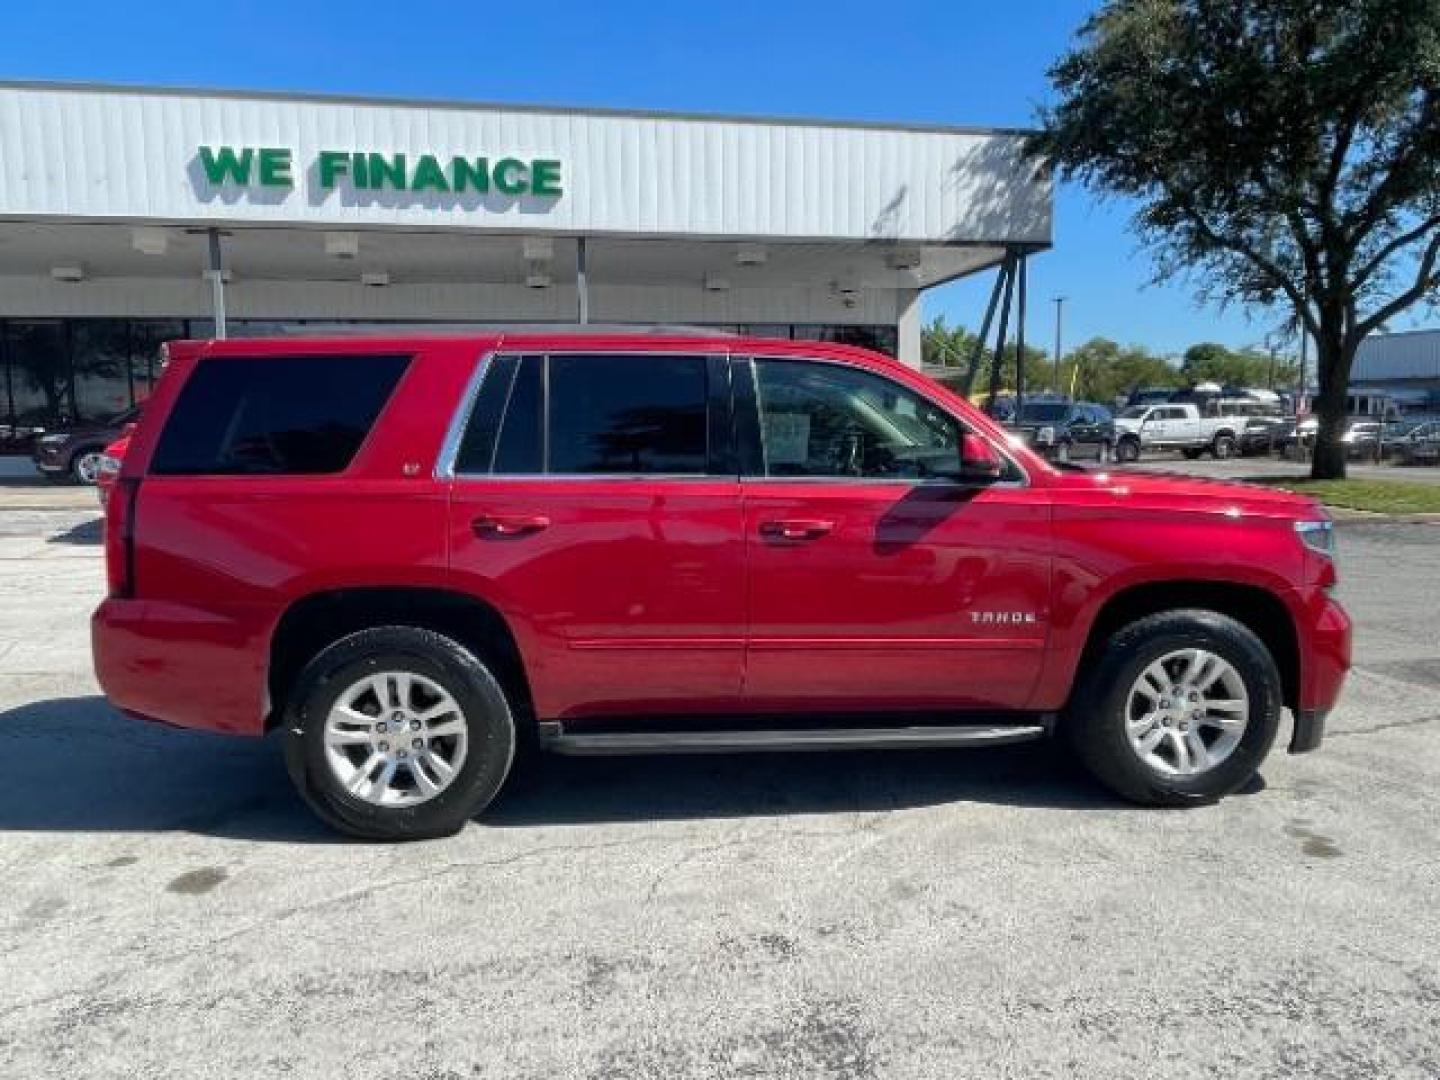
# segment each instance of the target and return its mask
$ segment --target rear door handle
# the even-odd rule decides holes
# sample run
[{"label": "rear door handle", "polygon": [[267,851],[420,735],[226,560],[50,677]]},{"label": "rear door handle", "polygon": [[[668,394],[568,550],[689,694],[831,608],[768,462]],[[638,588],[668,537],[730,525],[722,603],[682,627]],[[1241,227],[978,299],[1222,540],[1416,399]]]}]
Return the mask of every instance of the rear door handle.
[{"label": "rear door handle", "polygon": [[506,537],[526,535],[542,531],[550,525],[549,517],[541,515],[518,515],[497,514],[479,516],[473,519],[471,525],[473,533],[478,536],[499,536]]},{"label": "rear door handle", "polygon": [[831,532],[835,526],[834,521],[815,519],[781,519],[762,521],[759,527],[760,534],[768,538],[790,541],[800,541],[817,539]]}]

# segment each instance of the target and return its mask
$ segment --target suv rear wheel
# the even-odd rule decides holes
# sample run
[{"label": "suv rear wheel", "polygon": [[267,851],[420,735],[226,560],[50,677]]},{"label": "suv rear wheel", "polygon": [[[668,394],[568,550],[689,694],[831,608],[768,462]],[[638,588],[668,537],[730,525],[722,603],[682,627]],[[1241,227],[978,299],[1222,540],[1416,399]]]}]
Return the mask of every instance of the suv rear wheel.
[{"label": "suv rear wheel", "polygon": [[502,688],[482,662],[453,639],[416,627],[386,626],[357,632],[331,645],[310,661],[298,677],[287,707],[286,754],[290,776],[309,805],[333,828],[359,838],[394,840],[452,835],[494,798],[510,770],[516,741],[512,712]]},{"label": "suv rear wheel", "polygon": [[1225,615],[1204,610],[1179,610],[1150,616],[1129,625],[1115,635],[1076,696],[1065,725],[1081,760],[1103,785],[1131,801],[1148,805],[1181,806],[1210,802],[1239,788],[1253,777],[1275,740],[1281,704],[1280,677],[1268,649],[1250,629]]}]

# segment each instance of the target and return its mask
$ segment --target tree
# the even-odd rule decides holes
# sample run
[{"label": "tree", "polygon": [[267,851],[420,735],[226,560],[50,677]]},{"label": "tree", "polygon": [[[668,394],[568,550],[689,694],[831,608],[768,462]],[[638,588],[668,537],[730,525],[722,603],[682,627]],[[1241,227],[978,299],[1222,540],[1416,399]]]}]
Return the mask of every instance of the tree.
[{"label": "tree", "polygon": [[[950,369],[954,372],[945,374],[943,381],[961,388],[978,338],[964,326],[949,327],[943,316],[936,316],[922,331],[922,363]],[[1047,387],[1049,375],[1048,355],[1045,351],[1027,344],[1025,351],[1025,370],[1028,393]],[[1001,356],[1001,384],[1007,391],[1016,388],[1016,343],[1012,340],[1006,343]],[[972,392],[988,392],[990,367],[996,353],[992,345],[982,352],[980,366],[976,372]]]},{"label": "tree", "polygon": [[1225,386],[1260,387],[1294,387],[1298,374],[1297,365],[1288,358],[1250,349],[1237,352],[1217,343],[1199,343],[1186,350],[1180,368],[1181,375],[1190,383],[1212,382]]},{"label": "tree", "polygon": [[1313,467],[1315,477],[1343,477],[1345,396],[1353,358],[1363,337],[1407,309],[1436,295],[1440,254],[1440,2],[1428,0],[1109,0],[1083,25],[1075,47],[1050,70],[1059,103],[1041,110],[1041,128],[1030,148],[1053,161],[1060,175],[1138,201],[1137,230],[1157,249],[1159,276],[1198,275],[1204,295],[1282,312],[1317,342],[1320,432]]},{"label": "tree", "polygon": [[1062,381],[1067,392],[1073,381],[1075,398],[1109,404],[1137,389],[1149,387],[1179,387],[1182,381],[1179,372],[1163,358],[1150,352],[1142,346],[1122,346],[1111,340],[1097,337],[1087,341],[1068,354],[1062,366]]}]

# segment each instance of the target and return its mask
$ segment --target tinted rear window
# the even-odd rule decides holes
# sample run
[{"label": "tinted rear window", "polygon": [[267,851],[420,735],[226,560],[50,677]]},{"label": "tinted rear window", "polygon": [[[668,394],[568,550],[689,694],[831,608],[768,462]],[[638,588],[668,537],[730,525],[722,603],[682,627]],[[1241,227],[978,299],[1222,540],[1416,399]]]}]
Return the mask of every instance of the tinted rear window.
[{"label": "tinted rear window", "polygon": [[250,359],[225,357],[201,360],[183,388],[161,436],[151,470],[159,474],[325,474],[343,471],[350,463],[408,364],[409,357],[394,354]]},{"label": "tinted rear window", "polygon": [[660,355],[616,356],[552,356],[549,360],[549,472],[565,474],[704,474],[707,469],[707,366],[704,357]]}]

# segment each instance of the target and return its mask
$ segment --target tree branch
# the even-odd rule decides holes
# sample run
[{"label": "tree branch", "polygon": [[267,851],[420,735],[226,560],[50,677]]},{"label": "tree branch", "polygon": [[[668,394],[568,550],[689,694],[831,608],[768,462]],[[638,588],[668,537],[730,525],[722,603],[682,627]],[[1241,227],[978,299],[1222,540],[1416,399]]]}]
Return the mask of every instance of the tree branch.
[{"label": "tree branch", "polygon": [[1355,341],[1361,340],[1374,329],[1419,300],[1437,286],[1437,279],[1434,272],[1437,259],[1440,255],[1440,233],[1432,238],[1421,259],[1414,284],[1409,288],[1354,327],[1352,331]]},{"label": "tree branch", "polygon": [[1440,212],[1423,220],[1420,224],[1386,244],[1369,260],[1357,272],[1353,280],[1354,288],[1358,291],[1383,264],[1391,256],[1410,244],[1420,239],[1427,233],[1440,227]]},{"label": "tree branch", "polygon": [[1193,205],[1183,205],[1181,212],[1205,241],[1216,247],[1238,254],[1252,262],[1259,270],[1287,295],[1299,316],[1313,335],[1318,338],[1320,329],[1318,320],[1313,316],[1304,297],[1294,284],[1274,262],[1243,242],[1218,233]]}]

